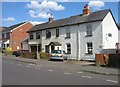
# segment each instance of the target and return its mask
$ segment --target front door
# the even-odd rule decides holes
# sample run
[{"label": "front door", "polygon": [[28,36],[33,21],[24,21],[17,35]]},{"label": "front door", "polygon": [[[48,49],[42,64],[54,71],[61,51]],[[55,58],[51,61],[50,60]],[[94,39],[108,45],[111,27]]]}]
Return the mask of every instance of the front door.
[{"label": "front door", "polygon": [[54,49],[54,45],[51,45],[51,53]]},{"label": "front door", "polygon": [[49,53],[49,45],[46,45],[45,48],[45,52],[48,53]]}]

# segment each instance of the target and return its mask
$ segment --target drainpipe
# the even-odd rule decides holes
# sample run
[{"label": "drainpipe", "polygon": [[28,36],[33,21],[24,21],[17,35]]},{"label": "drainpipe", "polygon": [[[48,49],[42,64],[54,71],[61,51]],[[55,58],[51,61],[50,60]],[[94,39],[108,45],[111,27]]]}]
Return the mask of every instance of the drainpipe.
[{"label": "drainpipe", "polygon": [[[76,40],[77,52],[77,59],[79,62],[79,32],[77,27],[77,29]],[[78,26],[79,28],[79,25]]]},{"label": "drainpipe", "polygon": [[[10,44],[11,49],[12,47],[12,31],[10,31],[10,43],[9,41]],[[13,49],[12,48],[12,50],[13,50]]]}]

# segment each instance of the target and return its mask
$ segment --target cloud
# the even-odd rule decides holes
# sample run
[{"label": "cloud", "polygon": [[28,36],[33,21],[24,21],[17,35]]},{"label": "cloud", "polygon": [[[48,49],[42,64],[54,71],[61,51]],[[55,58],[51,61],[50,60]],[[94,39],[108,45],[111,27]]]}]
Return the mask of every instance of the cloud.
[{"label": "cloud", "polygon": [[5,22],[12,22],[16,20],[16,19],[12,17],[7,17],[9,18],[3,18],[2,21]]},{"label": "cloud", "polygon": [[31,24],[35,25],[45,23],[41,21],[42,22],[34,21],[30,21]]},{"label": "cloud", "polygon": [[106,4],[102,1],[98,0],[95,1],[91,1],[87,4],[95,10],[100,10],[102,6],[103,8],[105,5]]},{"label": "cloud", "polygon": [[58,4],[57,2],[53,1],[47,1],[45,0],[40,3],[36,1],[31,1],[31,2],[27,4],[27,8],[31,9],[29,11],[29,15],[33,18],[49,18],[50,16],[50,12],[51,10],[56,11],[64,10],[66,8],[63,6]]}]

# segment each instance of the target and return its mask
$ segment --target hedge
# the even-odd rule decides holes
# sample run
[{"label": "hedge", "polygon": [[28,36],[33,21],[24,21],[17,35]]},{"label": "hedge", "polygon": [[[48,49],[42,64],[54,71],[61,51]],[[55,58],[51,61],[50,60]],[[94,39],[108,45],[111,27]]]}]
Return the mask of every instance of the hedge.
[{"label": "hedge", "polygon": [[21,52],[20,57],[26,58],[37,59],[37,55],[36,52],[30,52],[32,53],[28,52],[30,53],[22,53]]},{"label": "hedge", "polygon": [[50,54],[45,52],[40,52],[39,55],[40,55],[40,59],[49,59],[50,58]]}]

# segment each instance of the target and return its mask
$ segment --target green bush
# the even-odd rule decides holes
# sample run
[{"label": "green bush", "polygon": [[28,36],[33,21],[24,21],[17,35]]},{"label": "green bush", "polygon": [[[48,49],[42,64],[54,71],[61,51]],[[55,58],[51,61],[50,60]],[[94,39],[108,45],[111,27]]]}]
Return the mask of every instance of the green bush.
[{"label": "green bush", "polygon": [[37,59],[37,57],[36,52],[30,52],[32,53],[28,52],[30,53],[22,53],[21,52],[20,57],[26,58]]},{"label": "green bush", "polygon": [[50,54],[49,53],[41,52],[38,54],[40,55],[40,59],[49,59],[50,58]]},{"label": "green bush", "polygon": [[12,48],[8,47],[5,49],[5,55],[12,55],[13,53],[13,52]]}]

